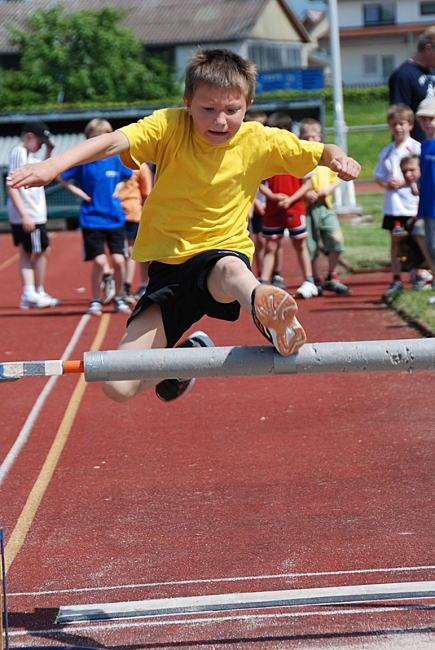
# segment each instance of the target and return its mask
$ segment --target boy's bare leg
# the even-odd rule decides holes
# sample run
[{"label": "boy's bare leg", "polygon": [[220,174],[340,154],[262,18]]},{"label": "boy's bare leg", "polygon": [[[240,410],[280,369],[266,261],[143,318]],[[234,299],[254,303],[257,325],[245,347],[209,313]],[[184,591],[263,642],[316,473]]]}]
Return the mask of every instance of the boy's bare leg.
[{"label": "boy's bare leg", "polygon": [[298,260],[302,273],[304,279],[313,275],[311,260],[305,239],[294,239],[292,240],[297,256]]},{"label": "boy's bare leg", "polygon": [[400,277],[401,273],[401,263],[399,259],[398,261],[397,255],[397,251],[396,242],[393,236],[391,236],[391,264],[393,277]]},{"label": "boy's bare leg", "polygon": [[125,273],[125,283],[129,285],[129,286],[133,284],[134,276],[135,276],[136,264],[135,260],[132,259],[131,256],[133,244],[133,240],[129,239],[128,242],[128,257],[125,264],[126,268]]},{"label": "boy's bare leg", "polygon": [[33,262],[34,273],[35,279],[35,287],[43,287],[45,278],[47,260],[49,252],[49,248],[41,253],[34,254],[32,262]]},{"label": "boy's bare leg", "polygon": [[114,271],[114,276],[116,291],[116,296],[122,296],[125,278],[126,265],[126,261],[124,255],[116,253],[112,255],[112,259]]},{"label": "boy's bare leg", "polygon": [[265,241],[261,273],[261,279],[266,282],[270,283],[272,279],[272,275],[275,268],[277,252],[279,247],[279,240],[270,239],[266,238]]},{"label": "boy's bare leg", "polygon": [[428,250],[424,236],[416,236],[415,238],[421,250],[426,262],[430,269],[435,280],[435,263],[432,259]]},{"label": "boy's bare leg", "polygon": [[210,272],[207,281],[208,289],[215,300],[222,303],[229,303],[236,300],[247,313],[252,315],[255,324],[267,339],[271,341],[280,354],[287,356],[294,353],[303,345],[306,340],[305,332],[296,318],[297,306],[293,298],[285,291],[277,287],[260,283],[246,266],[242,260],[234,256],[228,256],[218,260]]},{"label": "boy's bare leg", "polygon": [[32,260],[32,255],[26,251],[20,243],[19,248],[19,266],[22,283],[23,287],[31,285],[35,287],[35,277],[33,265]]},{"label": "boy's bare leg", "polygon": [[334,273],[336,273],[339,261],[340,256],[340,252],[338,251],[330,251],[328,255],[328,270],[329,274]]},{"label": "boy's bare leg", "polygon": [[229,255],[219,259],[210,272],[207,279],[207,285],[208,289],[215,300],[225,304],[238,301],[242,308],[249,314],[251,313],[251,295],[255,288],[261,285],[254,275],[246,266],[243,261],[235,256]]},{"label": "boy's bare leg", "polygon": [[96,256],[92,261],[91,282],[91,286],[92,298],[99,301],[101,282],[104,270],[109,267],[107,257],[104,253]]},{"label": "boy's bare leg", "polygon": [[[155,304],[150,307],[136,316],[128,326],[126,331],[118,346],[118,350],[165,348],[167,344],[160,307]],[[160,380],[127,380],[123,381],[108,381],[102,383],[102,389],[106,396],[117,402],[125,402],[142,392],[155,386]]]}]

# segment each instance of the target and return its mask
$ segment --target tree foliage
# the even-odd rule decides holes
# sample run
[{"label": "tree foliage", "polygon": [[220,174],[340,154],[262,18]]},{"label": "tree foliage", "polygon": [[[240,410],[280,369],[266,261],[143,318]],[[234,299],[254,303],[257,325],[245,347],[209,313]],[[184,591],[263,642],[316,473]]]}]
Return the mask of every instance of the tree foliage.
[{"label": "tree foliage", "polygon": [[19,49],[21,60],[20,71],[3,71],[0,77],[0,98],[3,94],[3,105],[13,103],[21,105],[23,100],[43,104],[52,103],[60,100],[70,103],[100,101],[113,102],[130,102],[168,97],[177,93],[178,89],[168,66],[154,57],[146,56],[140,43],[129,30],[123,27],[121,23],[125,15],[124,10],[106,6],[100,10],[87,9],[73,13],[66,13],[62,5],[55,5],[47,10],[36,10],[26,22],[24,31],[8,25],[12,41]]}]

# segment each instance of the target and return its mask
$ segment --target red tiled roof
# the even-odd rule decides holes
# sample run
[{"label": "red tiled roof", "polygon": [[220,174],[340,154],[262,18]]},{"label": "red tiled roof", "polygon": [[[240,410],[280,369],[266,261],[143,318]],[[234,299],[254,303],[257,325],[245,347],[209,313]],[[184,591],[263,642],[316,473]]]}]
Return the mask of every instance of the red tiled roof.
[{"label": "red tiled roof", "polygon": [[[411,33],[415,35],[419,35],[431,25],[427,23],[417,23],[394,25],[390,25],[363,27],[340,28],[339,32],[340,40],[343,41],[350,39],[361,38],[386,37],[393,36],[404,36]],[[329,38],[329,32],[325,32],[318,40],[323,41]]]},{"label": "red tiled roof", "polygon": [[[183,43],[196,43],[240,40],[247,37],[270,0],[64,0],[63,5],[68,13],[86,9],[100,9],[107,5],[125,9],[127,13],[122,25],[131,29],[137,38],[148,44]],[[11,51],[10,39],[4,24],[9,21],[20,29],[24,29],[24,21],[37,9],[50,9],[53,5],[52,0],[28,0],[18,1],[0,2],[0,51]],[[284,0],[277,0],[304,42],[308,42],[309,38],[303,26]]]}]

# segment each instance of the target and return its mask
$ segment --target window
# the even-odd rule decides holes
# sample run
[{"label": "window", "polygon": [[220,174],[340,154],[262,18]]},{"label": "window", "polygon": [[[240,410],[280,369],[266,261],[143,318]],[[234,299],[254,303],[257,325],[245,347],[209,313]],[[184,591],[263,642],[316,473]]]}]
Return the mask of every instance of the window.
[{"label": "window", "polygon": [[395,65],[395,61],[394,56],[390,55],[384,55],[386,56],[382,56],[382,74],[383,80],[386,84],[387,83],[390,76],[394,69]]},{"label": "window", "polygon": [[300,47],[294,47],[283,44],[272,45],[264,44],[251,44],[248,49],[248,58],[255,63],[259,71],[274,71],[283,70],[301,67],[301,51]]},{"label": "window", "polygon": [[422,16],[435,14],[435,2],[421,2],[420,5],[420,15],[423,15]]},{"label": "window", "polygon": [[393,4],[372,4],[363,6],[364,14],[364,26],[383,25],[388,25],[395,24],[395,13]]},{"label": "window", "polygon": [[363,59],[363,69],[364,75],[376,75],[378,70],[377,60],[377,56],[375,55],[366,55]]}]

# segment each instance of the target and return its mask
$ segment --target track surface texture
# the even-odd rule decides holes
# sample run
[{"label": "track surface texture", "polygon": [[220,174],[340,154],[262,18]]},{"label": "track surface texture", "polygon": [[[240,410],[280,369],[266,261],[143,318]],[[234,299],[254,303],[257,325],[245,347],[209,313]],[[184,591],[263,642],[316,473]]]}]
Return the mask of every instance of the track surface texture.
[{"label": "track surface texture", "polygon": [[[435,491],[435,430],[432,399],[435,376],[428,372],[200,379],[186,396],[170,404],[161,403],[152,390],[121,406],[107,400],[97,384],[86,384],[78,374],[53,379],[31,378],[0,384],[0,523],[5,537],[10,648],[45,647],[137,649],[178,648],[241,650],[376,648],[435,648],[435,612],[433,599],[265,608],[56,624],[56,614],[61,606],[235,593],[435,580],[434,525]],[[90,266],[81,261],[81,235],[77,232],[55,232],[48,266],[46,290],[62,300],[62,306],[46,310],[19,311],[20,287],[16,254],[9,234],[0,234],[0,361],[81,358],[86,350],[116,348],[127,319],[106,307],[103,317],[84,317],[89,298]],[[342,276],[354,292],[349,296],[327,295],[299,303],[299,317],[310,342],[396,339],[421,337],[379,301],[391,278],[387,273]],[[217,345],[261,345],[266,343],[245,313],[234,325],[203,318],[196,328],[206,331]],[[291,293],[301,281],[291,244],[286,240],[284,276]]]}]

